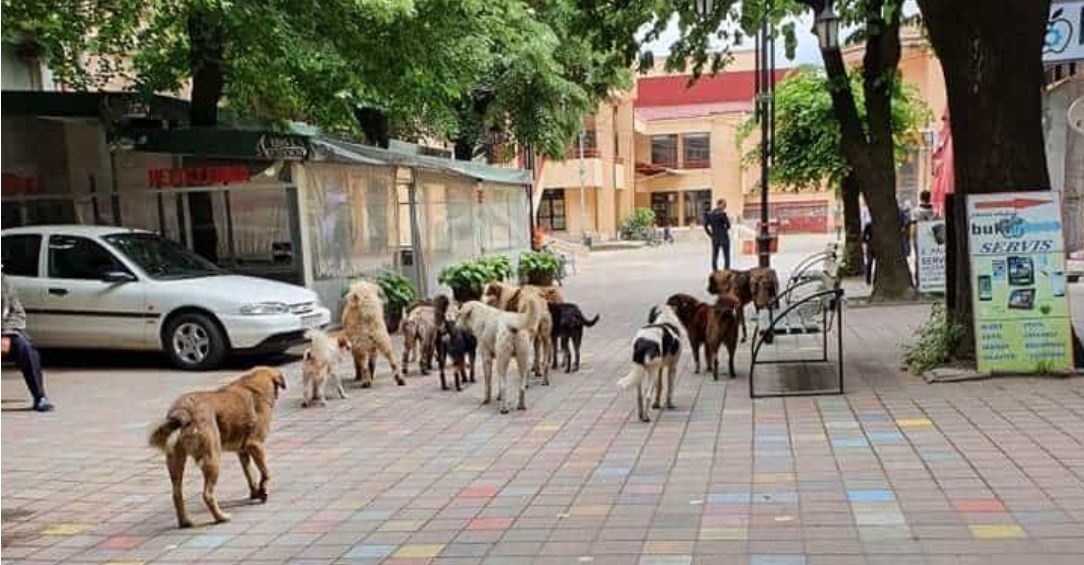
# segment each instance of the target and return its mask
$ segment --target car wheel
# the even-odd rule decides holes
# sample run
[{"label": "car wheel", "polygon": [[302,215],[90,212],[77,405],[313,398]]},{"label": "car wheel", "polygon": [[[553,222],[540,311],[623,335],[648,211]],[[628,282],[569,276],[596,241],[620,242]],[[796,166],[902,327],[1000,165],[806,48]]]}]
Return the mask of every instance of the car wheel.
[{"label": "car wheel", "polygon": [[174,365],[184,370],[206,370],[219,366],[229,352],[226,339],[216,323],[207,316],[199,313],[180,314],[170,321],[164,333],[164,344],[166,351]]}]

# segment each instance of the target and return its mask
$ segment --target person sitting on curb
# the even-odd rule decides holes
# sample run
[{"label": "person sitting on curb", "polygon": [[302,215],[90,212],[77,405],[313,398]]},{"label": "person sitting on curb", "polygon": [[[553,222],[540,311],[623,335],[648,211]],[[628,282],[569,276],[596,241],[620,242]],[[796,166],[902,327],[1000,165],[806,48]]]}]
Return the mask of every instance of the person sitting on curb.
[{"label": "person sitting on curb", "polygon": [[0,344],[0,351],[5,358],[10,354],[14,359],[14,363],[21,371],[32,398],[32,409],[39,412],[47,412],[54,409],[54,405],[46,396],[39,354],[26,333],[26,319],[25,312],[15,292],[4,275],[0,273],[0,286],[2,286],[2,344]]}]

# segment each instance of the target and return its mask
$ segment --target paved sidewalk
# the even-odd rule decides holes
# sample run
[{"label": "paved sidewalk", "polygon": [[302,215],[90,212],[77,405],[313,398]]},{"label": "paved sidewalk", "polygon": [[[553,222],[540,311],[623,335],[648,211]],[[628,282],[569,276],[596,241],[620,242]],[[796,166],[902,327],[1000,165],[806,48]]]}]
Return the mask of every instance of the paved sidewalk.
[{"label": "paved sidewalk", "polygon": [[[1084,552],[1084,379],[1033,378],[932,385],[899,371],[898,346],[928,312],[923,305],[848,310],[845,332],[847,396],[749,401],[747,345],[740,350],[737,379],[714,382],[683,369],[673,411],[663,412],[648,425],[637,422],[632,398],[613,384],[627,369],[629,338],[653,303],[678,290],[706,296],[707,251],[694,243],[648,249],[593,254],[566,286],[566,295],[603,320],[587,334],[582,372],[556,375],[552,387],[531,386],[527,411],[501,417],[494,406],[480,406],[480,384],[459,394],[440,391],[435,377],[409,376],[407,387],[396,387],[383,369],[373,390],[351,389],[351,398],[320,409],[299,409],[298,367],[286,366],[292,384],[279,405],[268,451],[274,479],[268,504],[243,503],[248,491],[234,458],[225,457],[218,492],[233,514],[232,523],[176,530],[163,458],[145,446],[146,430],[178,393],[223,382],[233,373],[192,374],[145,367],[120,369],[51,369],[46,378],[60,410],[44,415],[13,410],[24,393],[19,375],[4,372],[2,430],[3,560],[12,562],[479,563],[715,564],[990,563],[1080,563]],[[186,489],[190,512],[198,524],[211,520],[198,497],[200,479],[190,464]],[[781,255],[783,268],[801,256]]]}]

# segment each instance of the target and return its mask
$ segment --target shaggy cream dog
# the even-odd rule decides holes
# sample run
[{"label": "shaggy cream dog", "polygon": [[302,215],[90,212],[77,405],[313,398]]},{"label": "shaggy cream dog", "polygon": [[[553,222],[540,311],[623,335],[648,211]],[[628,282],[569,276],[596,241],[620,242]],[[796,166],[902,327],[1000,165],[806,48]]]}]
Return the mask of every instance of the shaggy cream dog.
[{"label": "shaggy cream dog", "polygon": [[483,300],[487,304],[508,312],[526,313],[530,309],[536,309],[542,313],[527,329],[530,333],[534,351],[533,367],[535,375],[542,377],[544,385],[549,385],[549,372],[554,353],[554,346],[552,338],[553,320],[548,308],[547,296],[562,298],[559,293],[549,294],[540,287],[527,285],[517,287],[497,282],[487,284],[483,293]]},{"label": "shaggy cream dog", "polygon": [[418,362],[420,374],[427,375],[432,368],[432,363],[435,352],[435,344],[437,336],[437,314],[436,309],[433,305],[425,303],[417,303],[408,312],[402,324],[401,329],[404,339],[404,347],[402,360],[404,372],[409,372],[409,364],[412,357],[416,357]]},{"label": "shaggy cream dog", "polygon": [[311,340],[311,344],[304,354],[302,364],[303,386],[303,393],[302,407],[317,405],[321,406],[325,405],[325,382],[330,381],[337,391],[341,399],[348,398],[336,369],[342,360],[351,355],[351,345],[349,340],[343,335],[333,338],[323,331],[313,329],[306,332],[306,337]]},{"label": "shaggy cream dog", "polygon": [[509,413],[512,393],[507,378],[509,362],[515,357],[520,376],[517,409],[526,410],[525,400],[527,373],[528,351],[531,345],[531,336],[527,328],[536,326],[544,310],[538,307],[534,301],[528,303],[523,313],[507,312],[477,301],[470,301],[462,306],[457,316],[457,326],[468,330],[477,338],[478,348],[481,352],[485,389],[484,403],[490,402],[492,396],[493,364],[495,360],[498,379],[498,399],[501,403],[500,413]]},{"label": "shaggy cream dog", "polygon": [[384,321],[380,287],[374,283],[366,281],[360,281],[353,284],[346,296],[341,321],[344,335],[348,338],[352,347],[355,369],[356,380],[360,380],[364,389],[372,386],[376,352],[381,354],[388,362],[392,369],[395,381],[400,386],[405,385],[400,366],[394,353],[391,339]]}]

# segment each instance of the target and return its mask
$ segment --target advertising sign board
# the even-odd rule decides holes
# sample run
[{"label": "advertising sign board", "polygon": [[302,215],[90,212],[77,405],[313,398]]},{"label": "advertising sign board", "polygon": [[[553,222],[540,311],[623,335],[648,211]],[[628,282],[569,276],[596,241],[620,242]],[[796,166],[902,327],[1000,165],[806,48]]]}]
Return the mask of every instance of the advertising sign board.
[{"label": "advertising sign board", "polygon": [[919,221],[915,224],[916,236],[917,272],[920,293],[945,293],[945,253],[946,231],[944,220]]},{"label": "advertising sign board", "polygon": [[978,369],[980,373],[1045,373],[1068,372],[1072,370],[1071,323],[1066,287],[1064,240],[1059,193],[1046,191],[971,195],[967,196],[970,260]]}]

